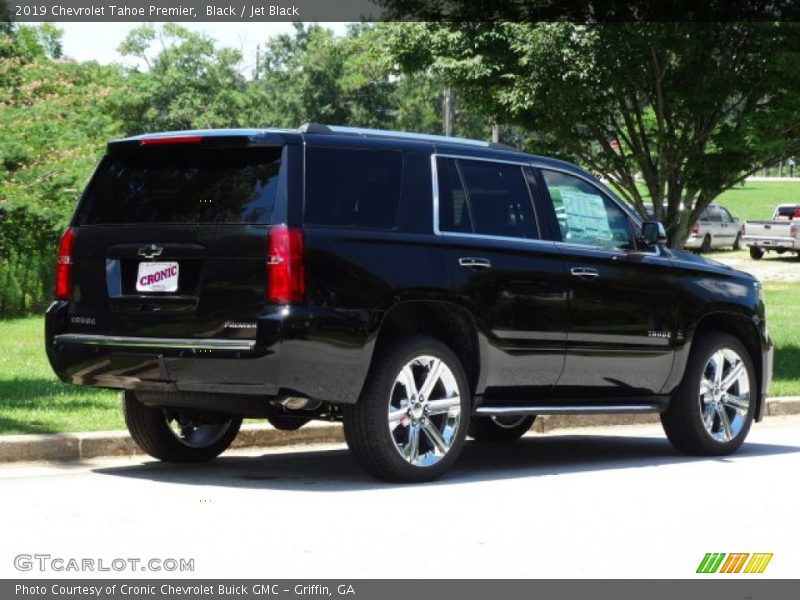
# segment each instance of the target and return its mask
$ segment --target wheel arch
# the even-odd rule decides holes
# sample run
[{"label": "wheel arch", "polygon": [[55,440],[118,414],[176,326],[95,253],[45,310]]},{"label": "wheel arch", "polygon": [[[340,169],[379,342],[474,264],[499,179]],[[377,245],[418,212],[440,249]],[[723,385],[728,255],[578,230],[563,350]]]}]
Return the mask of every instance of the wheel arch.
[{"label": "wheel arch", "polygon": [[679,372],[678,385],[683,376],[694,344],[705,332],[718,331],[732,335],[742,343],[747,351],[755,370],[758,394],[758,404],[756,408],[756,420],[760,420],[763,413],[765,398],[761,390],[764,379],[761,344],[761,336],[758,328],[751,318],[743,314],[731,312],[714,312],[705,315],[698,321],[690,333],[689,340],[682,353]]},{"label": "wheel arch", "polygon": [[386,346],[394,341],[407,335],[418,334],[428,335],[446,344],[458,357],[466,374],[473,398],[478,385],[481,373],[481,346],[479,341],[478,330],[473,317],[465,308],[452,302],[428,300],[410,300],[395,304],[384,315],[380,324],[369,367],[370,372]]}]

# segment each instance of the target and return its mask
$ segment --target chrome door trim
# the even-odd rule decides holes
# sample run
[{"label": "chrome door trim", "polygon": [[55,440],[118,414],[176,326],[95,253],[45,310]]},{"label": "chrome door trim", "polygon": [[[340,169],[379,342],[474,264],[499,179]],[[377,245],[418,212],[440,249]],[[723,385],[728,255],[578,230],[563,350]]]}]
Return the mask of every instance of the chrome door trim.
[{"label": "chrome door trim", "polygon": [[656,404],[617,404],[601,405],[565,405],[561,406],[553,405],[500,406],[480,406],[475,411],[475,415],[486,416],[529,415],[589,414],[612,414],[635,413],[659,413],[664,411],[666,407]]}]

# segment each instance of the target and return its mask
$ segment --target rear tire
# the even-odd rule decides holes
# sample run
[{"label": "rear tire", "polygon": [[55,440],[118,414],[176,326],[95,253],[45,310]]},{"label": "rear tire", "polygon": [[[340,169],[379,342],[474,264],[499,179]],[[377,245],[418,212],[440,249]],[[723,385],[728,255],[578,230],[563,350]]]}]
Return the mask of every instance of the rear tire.
[{"label": "rear tire", "polygon": [[705,253],[710,252],[712,247],[712,243],[711,236],[707,234],[704,238],[701,244],[699,251],[701,253]]},{"label": "rear tire", "polygon": [[204,462],[214,459],[229,447],[235,438],[241,425],[241,419],[224,415],[214,415],[206,413],[195,413],[158,407],[150,407],[139,401],[133,392],[125,391],[123,397],[124,416],[129,433],[139,447],[146,453],[153,457],[166,462],[191,463]]},{"label": "rear tire", "polygon": [[522,437],[531,428],[536,418],[535,414],[510,417],[471,417],[468,435],[478,442],[495,443],[506,443],[515,441]]},{"label": "rear tire", "polygon": [[344,406],[344,430],[347,443],[356,460],[367,473],[378,479],[394,482],[421,482],[434,480],[451,468],[460,454],[466,438],[471,399],[466,377],[460,362],[452,350],[436,339],[419,334],[400,340],[377,355],[360,398],[356,404]]},{"label": "rear tire", "polygon": [[754,416],[758,394],[755,370],[747,350],[738,338],[722,332],[706,332],[695,342],[688,361],[683,379],[666,412],[661,415],[662,424],[668,438],[675,448],[684,454],[706,456],[728,455],[739,448],[748,434]]},{"label": "rear tire", "polygon": [[741,233],[738,233],[736,237],[732,248],[735,252],[741,250]]},{"label": "rear tire", "polygon": [[759,260],[763,258],[764,254],[764,250],[762,248],[755,246],[750,246],[749,251],[750,257],[755,260]]}]

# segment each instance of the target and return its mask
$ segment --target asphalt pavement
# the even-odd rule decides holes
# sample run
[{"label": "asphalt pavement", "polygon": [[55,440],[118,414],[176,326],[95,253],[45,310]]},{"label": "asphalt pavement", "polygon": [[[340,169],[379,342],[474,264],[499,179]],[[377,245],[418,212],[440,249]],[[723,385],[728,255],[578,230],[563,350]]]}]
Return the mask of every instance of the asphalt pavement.
[{"label": "asphalt pavement", "polygon": [[[165,465],[139,457],[99,459],[75,463],[18,463],[0,466],[0,501],[4,515],[0,548],[0,577],[143,577],[421,578],[730,577],[734,575],[698,575],[694,572],[707,552],[773,553],[765,573],[738,577],[796,577],[800,559],[799,528],[800,416],[772,417],[753,427],[747,442],[737,454],[722,458],[693,458],[677,455],[656,425],[563,430],[531,435],[512,445],[488,447],[469,442],[455,470],[434,484],[400,486],[379,483],[363,475],[342,445],[233,451],[202,467]],[[194,572],[146,571],[149,559],[193,560]],[[96,571],[52,570],[53,565],[66,568],[88,558]],[[17,566],[33,570],[17,571],[15,556],[50,555],[48,559],[16,559]],[[37,568],[45,562],[52,569],[43,572]]]}]

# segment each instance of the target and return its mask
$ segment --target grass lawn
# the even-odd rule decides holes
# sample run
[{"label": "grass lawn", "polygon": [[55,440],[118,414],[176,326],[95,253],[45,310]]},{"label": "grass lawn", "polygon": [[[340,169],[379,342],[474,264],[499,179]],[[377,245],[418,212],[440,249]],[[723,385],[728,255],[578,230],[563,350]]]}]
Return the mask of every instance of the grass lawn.
[{"label": "grass lawn", "polygon": [[722,194],[714,201],[729,209],[731,213],[742,221],[771,219],[775,207],[780,204],[800,203],[800,181],[778,182],[750,181],[745,186],[737,187]]},{"label": "grass lawn", "polygon": [[767,322],[769,331],[776,347],[772,386],[769,395],[776,396],[800,395],[800,318],[800,282],[765,282],[765,302],[767,309]]},{"label": "grass lawn", "polygon": [[51,370],[44,351],[44,325],[42,316],[0,321],[0,419],[0,434],[109,430],[124,429],[119,392],[64,384],[57,379]]},{"label": "grass lawn", "polygon": [[[789,181],[750,181],[725,192],[715,199],[714,202],[728,208],[732,214],[743,222],[749,220],[764,220],[771,219],[775,208],[778,204],[800,203],[800,180],[791,180]],[[646,199],[648,196],[645,185],[641,183],[637,186]]]},{"label": "grass lawn", "polygon": [[[39,316],[0,322],[0,337],[2,348],[0,355],[0,434],[110,430],[124,428],[118,392],[63,384],[52,374],[43,349],[43,319]],[[769,329],[777,347],[771,396],[800,395],[800,283],[766,282],[765,287]]]}]

